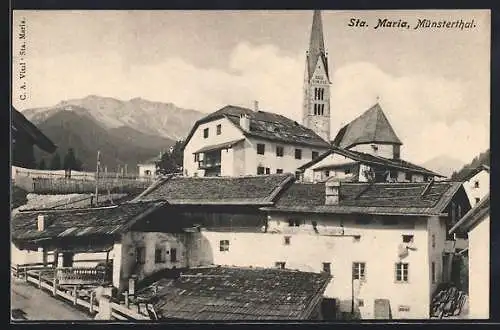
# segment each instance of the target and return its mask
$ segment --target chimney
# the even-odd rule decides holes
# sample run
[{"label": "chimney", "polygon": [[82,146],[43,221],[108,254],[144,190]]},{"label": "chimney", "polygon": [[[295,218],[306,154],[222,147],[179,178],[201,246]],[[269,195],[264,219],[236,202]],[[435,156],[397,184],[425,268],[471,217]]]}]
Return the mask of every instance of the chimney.
[{"label": "chimney", "polygon": [[254,111],[257,111],[255,112],[259,111],[259,104],[257,100],[255,100],[254,103]]},{"label": "chimney", "polygon": [[37,222],[38,231],[44,231],[44,230],[46,226],[46,220],[44,215],[38,215]]},{"label": "chimney", "polygon": [[325,205],[338,205],[340,200],[340,191],[341,181],[327,180],[325,183]]},{"label": "chimney", "polygon": [[240,117],[240,126],[244,131],[249,132],[250,130],[250,117],[246,114],[241,114]]}]

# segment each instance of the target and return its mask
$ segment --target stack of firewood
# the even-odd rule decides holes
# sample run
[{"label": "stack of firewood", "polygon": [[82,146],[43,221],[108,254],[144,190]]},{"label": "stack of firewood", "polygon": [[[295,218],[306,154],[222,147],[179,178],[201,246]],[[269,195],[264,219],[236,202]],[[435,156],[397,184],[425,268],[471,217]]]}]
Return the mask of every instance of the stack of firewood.
[{"label": "stack of firewood", "polygon": [[431,307],[431,317],[436,317],[441,318],[445,317],[456,316],[460,314],[467,298],[466,294],[454,286],[450,286],[450,287],[439,290],[432,300]]}]

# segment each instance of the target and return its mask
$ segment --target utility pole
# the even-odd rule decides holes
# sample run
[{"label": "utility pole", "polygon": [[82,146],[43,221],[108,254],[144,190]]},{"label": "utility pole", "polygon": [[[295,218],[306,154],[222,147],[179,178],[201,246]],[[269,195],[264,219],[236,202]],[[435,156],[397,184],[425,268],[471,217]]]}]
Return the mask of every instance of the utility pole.
[{"label": "utility pole", "polygon": [[96,200],[95,204],[97,207],[98,203],[98,194],[99,180],[100,162],[100,151],[97,151],[97,158],[96,175],[96,181],[95,200]]}]

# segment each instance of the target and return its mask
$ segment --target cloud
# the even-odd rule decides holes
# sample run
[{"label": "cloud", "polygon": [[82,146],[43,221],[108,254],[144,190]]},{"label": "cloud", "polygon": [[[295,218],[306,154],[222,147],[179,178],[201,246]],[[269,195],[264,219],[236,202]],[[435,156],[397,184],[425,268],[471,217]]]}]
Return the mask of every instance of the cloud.
[{"label": "cloud", "polygon": [[[258,100],[262,109],[279,113],[300,121],[302,108],[302,85],[305,61],[304,54],[283,55],[277,47],[270,45],[253,45],[243,41],[235,47],[227,59],[227,70],[197,67],[181,58],[170,57],[157,64],[129,65],[119,53],[86,53],[64,54],[49,58],[28,57],[28,85],[30,92],[29,99],[21,104],[16,98],[16,87],[14,86],[14,104],[22,109],[38,106],[50,106],[64,99],[77,98],[92,94],[127,99],[139,97],[155,101],[172,102],[179,106],[211,113],[226,104],[233,104],[251,107],[254,100]],[[376,102],[377,98],[404,145],[402,155],[412,161],[423,162],[443,153],[467,162],[480,152],[489,147],[489,110],[485,104],[473,99],[467,82],[449,80],[443,77],[418,75],[410,76],[392,76],[369,62],[348,63],[336,69],[332,76],[332,138],[340,127],[356,117]]]}]

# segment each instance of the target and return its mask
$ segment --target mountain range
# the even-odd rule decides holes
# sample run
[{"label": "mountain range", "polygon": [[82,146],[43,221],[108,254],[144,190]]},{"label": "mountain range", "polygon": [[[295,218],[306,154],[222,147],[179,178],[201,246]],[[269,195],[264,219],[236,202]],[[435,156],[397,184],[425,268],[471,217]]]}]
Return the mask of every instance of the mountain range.
[{"label": "mountain range", "polygon": [[449,178],[452,174],[463,166],[464,162],[446,155],[439,155],[421,164],[423,167],[445,176]]},{"label": "mountain range", "polygon": [[[160,151],[165,151],[177,141],[185,138],[195,121],[202,117],[203,113],[193,110],[179,108],[170,103],[151,102],[140,98],[135,98],[128,101],[123,101],[112,98],[92,95],[84,98],[63,101],[52,107],[26,109],[21,112],[58,146],[58,153],[62,159],[69,148],[73,148],[77,157],[82,163],[83,170],[91,171],[95,170],[97,151],[101,151],[101,164],[108,167],[108,171],[115,171],[117,167],[127,165],[129,172],[136,172],[137,164],[159,155]],[[45,163],[49,165],[51,156],[37,149],[34,155],[39,162],[43,158]]]}]

